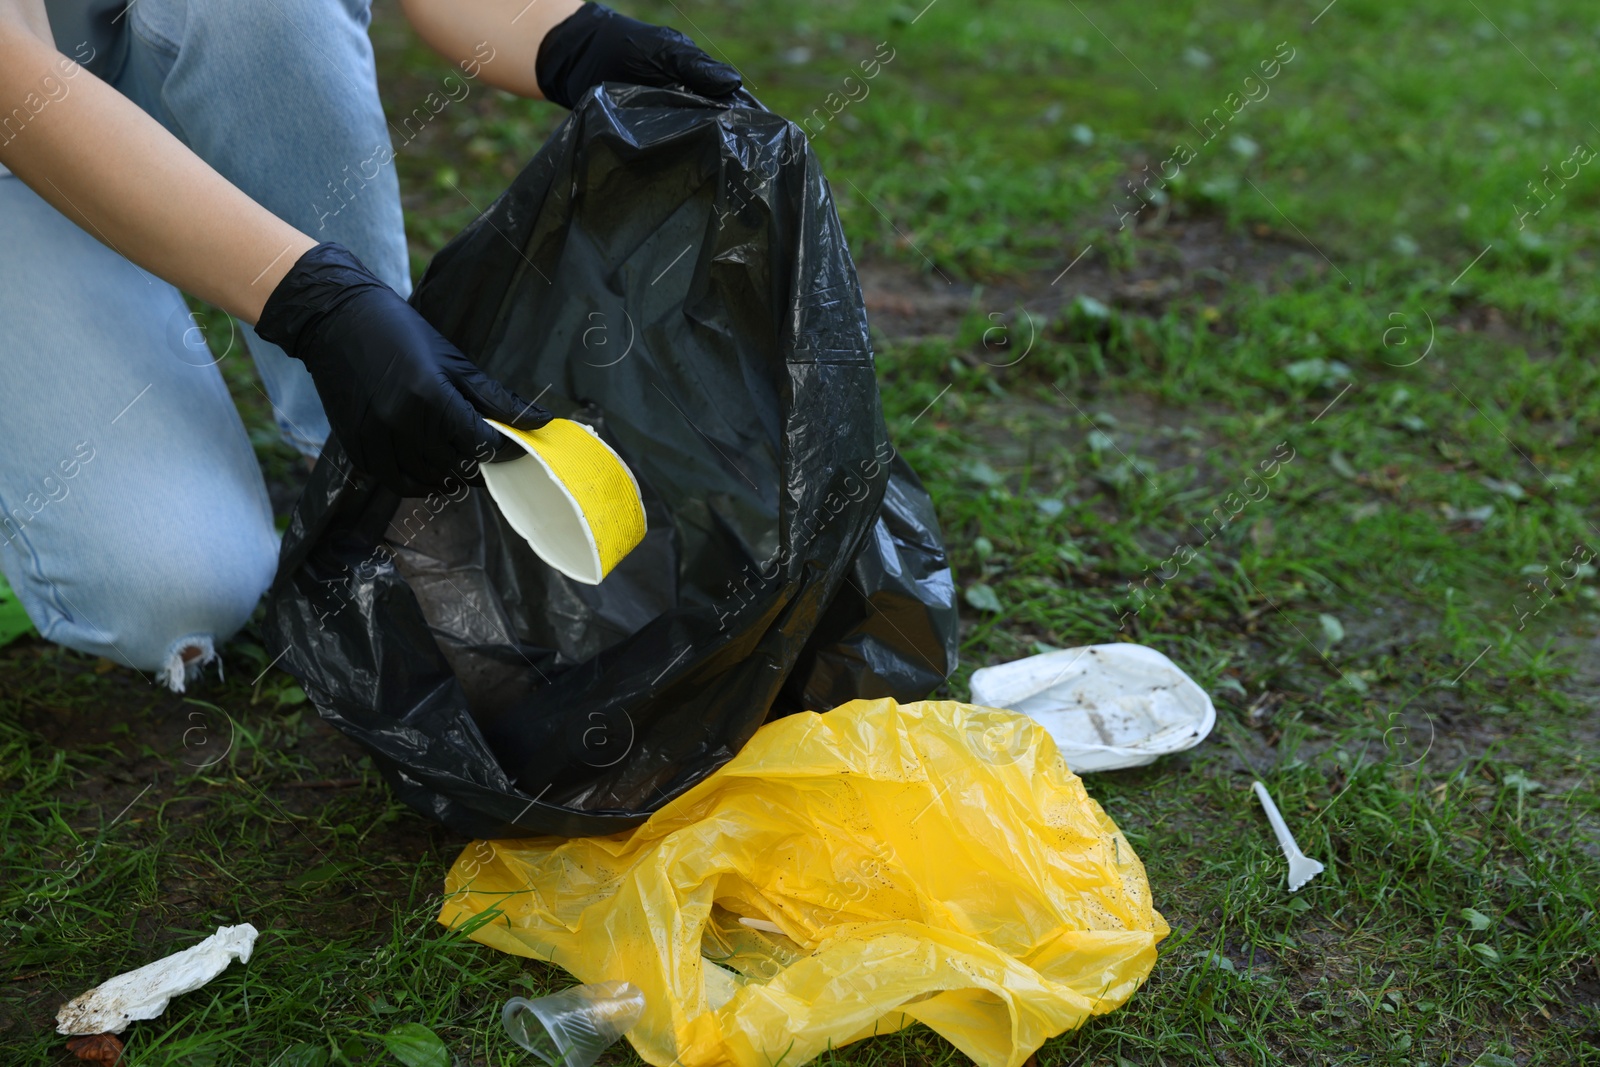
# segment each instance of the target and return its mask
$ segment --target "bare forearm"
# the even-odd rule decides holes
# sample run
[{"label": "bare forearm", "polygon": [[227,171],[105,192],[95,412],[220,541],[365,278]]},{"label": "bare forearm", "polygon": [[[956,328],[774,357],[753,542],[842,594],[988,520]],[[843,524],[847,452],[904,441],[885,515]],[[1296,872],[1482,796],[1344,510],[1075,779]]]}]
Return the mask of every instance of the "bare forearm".
[{"label": "bare forearm", "polygon": [[59,53],[41,32],[42,4],[0,2],[0,163],[90,234],[155,275],[252,323],[276,284],[314,240],[271,214],[218,174],[133,103]]},{"label": "bare forearm", "polygon": [[[476,0],[400,0],[408,20],[427,44],[447,59],[467,69],[469,63],[477,68],[477,76],[489,84],[527,98],[543,98],[536,81],[535,66],[539,47],[548,31],[583,6],[581,0]],[[478,48],[486,42],[492,49],[492,59],[485,61]]]}]

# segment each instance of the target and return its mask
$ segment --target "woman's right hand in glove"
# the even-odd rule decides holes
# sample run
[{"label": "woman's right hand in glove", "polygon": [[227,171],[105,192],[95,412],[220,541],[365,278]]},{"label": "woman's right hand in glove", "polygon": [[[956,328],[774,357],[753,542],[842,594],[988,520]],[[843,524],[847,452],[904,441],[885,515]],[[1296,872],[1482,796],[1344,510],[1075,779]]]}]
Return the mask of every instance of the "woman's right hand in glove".
[{"label": "woman's right hand in glove", "polygon": [[353,254],[338,244],[323,243],[304,253],[267,299],[256,326],[257,333],[304,363],[312,375],[332,429],[355,466],[402,496],[419,496],[443,487],[448,477],[475,478],[479,462],[522,455],[521,449],[483,421],[485,416],[521,429],[537,429],[550,421],[551,413],[521,399],[481,371],[388,286],[368,271]]}]

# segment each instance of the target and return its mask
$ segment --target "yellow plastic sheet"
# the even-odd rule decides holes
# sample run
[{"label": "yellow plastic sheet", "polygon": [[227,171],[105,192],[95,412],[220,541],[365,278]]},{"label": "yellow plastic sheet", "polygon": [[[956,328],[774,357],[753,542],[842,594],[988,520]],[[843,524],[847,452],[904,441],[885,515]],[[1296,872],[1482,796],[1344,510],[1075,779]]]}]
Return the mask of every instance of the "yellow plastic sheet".
[{"label": "yellow plastic sheet", "polygon": [[824,715],[801,713],[766,724],[734,760],[631,832],[602,838],[481,841],[467,848],[448,874],[441,922],[454,927],[494,908],[471,937],[503,951],[553,961],[583,981],[630,980],[646,994],[646,1015],[627,1035],[642,1057],[655,1065],[764,1067],[801,1064],[830,1048],[921,1020],[984,1067],[1016,1067],[1047,1039],[1121,1005],[1147,977],[1168,926],[1153,906],[1144,870],[1125,838],[1060,759],[1045,729],[1015,713],[948,702],[901,704],[886,700],[855,700]]}]

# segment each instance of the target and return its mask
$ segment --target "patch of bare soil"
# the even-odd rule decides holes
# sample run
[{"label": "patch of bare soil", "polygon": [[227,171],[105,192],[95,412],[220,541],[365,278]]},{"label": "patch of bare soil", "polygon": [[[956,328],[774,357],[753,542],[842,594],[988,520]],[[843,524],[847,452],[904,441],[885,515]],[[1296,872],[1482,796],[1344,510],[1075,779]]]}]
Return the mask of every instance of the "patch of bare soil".
[{"label": "patch of bare soil", "polygon": [[1291,235],[1287,240],[1265,226],[1252,233],[1229,228],[1222,220],[1203,217],[1137,231],[1131,255],[1094,244],[1064,249],[1062,263],[1018,280],[987,286],[949,281],[939,273],[867,257],[857,265],[872,327],[884,339],[895,341],[954,334],[967,315],[1011,311],[1019,307],[1049,322],[1081,295],[1129,312],[1157,314],[1174,301],[1218,299],[1230,287],[1240,283],[1263,288],[1282,286],[1305,274],[1320,275],[1328,265]]}]

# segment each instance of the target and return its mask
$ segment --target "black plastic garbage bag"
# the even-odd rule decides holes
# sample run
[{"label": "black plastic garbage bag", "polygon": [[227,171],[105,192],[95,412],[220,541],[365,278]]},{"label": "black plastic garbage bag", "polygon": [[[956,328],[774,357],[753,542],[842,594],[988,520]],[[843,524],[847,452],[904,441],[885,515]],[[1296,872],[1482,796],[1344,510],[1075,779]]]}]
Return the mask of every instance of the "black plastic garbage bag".
[{"label": "black plastic garbage bag", "polygon": [[630,827],[726,762],[770,716],[831,708],[854,697],[922,698],[956,666],[956,595],[929,497],[886,439],[860,288],[825,180],[799,129],[746,97],[731,107],[677,91],[608,85],[588,95],[501,198],[433,260],[411,302],[462,351],[519,394],[595,428],[636,473],[650,525],[644,542],[599,586],[578,585],[542,563],[501,518],[487,492],[461,481],[426,499],[398,499],[355,470],[331,441],[290,521],[267,612],[268,642],[325,718],[364,745],[405,802],[458,831],[484,837],[604,834]]}]

